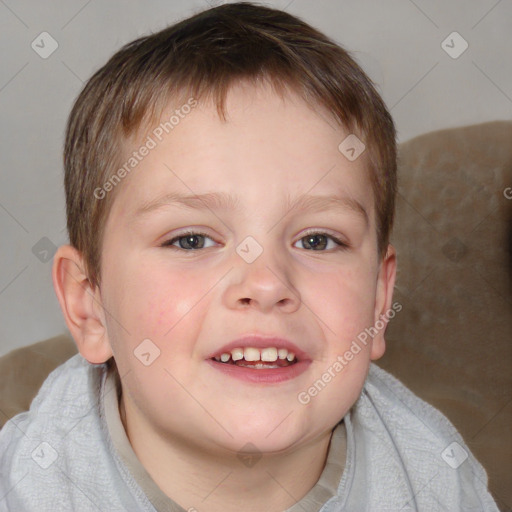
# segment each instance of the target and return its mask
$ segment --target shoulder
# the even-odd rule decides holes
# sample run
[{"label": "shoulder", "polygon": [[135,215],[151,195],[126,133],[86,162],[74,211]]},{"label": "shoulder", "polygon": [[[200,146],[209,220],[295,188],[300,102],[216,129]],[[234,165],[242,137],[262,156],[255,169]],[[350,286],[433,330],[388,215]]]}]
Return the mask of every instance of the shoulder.
[{"label": "shoulder", "polygon": [[404,422],[404,418],[415,425],[417,421],[430,432],[432,433],[434,438],[444,442],[454,436],[458,436],[458,432],[450,421],[438,410],[420,398],[395,377],[375,364],[371,364],[364,388],[363,393],[367,398],[361,402],[361,409],[379,410],[382,420],[389,424],[395,426],[400,430],[409,428],[408,423]]},{"label": "shoulder", "polygon": [[481,510],[498,511],[487,489],[487,475],[451,422],[439,411],[418,397],[397,379],[372,363],[361,395],[348,416],[347,427],[352,460],[348,462],[354,467],[354,480],[371,482],[377,499],[383,500],[392,508],[405,503],[414,504],[422,510],[438,510],[441,503],[447,510]]},{"label": "shoulder", "polygon": [[[101,378],[105,365],[91,365],[81,355],[77,354],[54,370],[47,378],[32,402],[29,411],[17,415],[7,422],[0,431],[0,497],[7,493],[7,500],[22,500],[24,494],[41,493],[43,486],[43,495],[66,483],[66,477],[58,468],[68,463],[70,451],[79,451],[82,447],[76,445],[83,443],[83,429],[90,429],[89,435],[93,437],[99,428],[98,412],[98,401]],[[24,504],[24,501],[12,501],[12,504]],[[3,505],[0,501],[0,511]]]},{"label": "shoulder", "polygon": [[6,436],[11,435],[15,438],[26,438],[29,434],[38,431],[45,432],[52,428],[65,428],[72,422],[74,417],[82,413],[86,408],[90,408],[97,400],[100,382],[99,376],[103,370],[105,365],[91,365],[80,354],[76,354],[49,374],[32,402],[28,411],[17,415],[7,422],[0,432],[0,441]]},{"label": "shoulder", "polygon": [[64,437],[80,418],[92,411],[98,402],[100,378],[104,365],[91,365],[80,354],[76,354],[49,374],[32,402],[28,411],[19,414],[10,419],[0,431],[0,460],[5,461],[6,457],[13,456],[34,446],[34,441],[43,438],[48,442],[52,439],[58,439]]}]

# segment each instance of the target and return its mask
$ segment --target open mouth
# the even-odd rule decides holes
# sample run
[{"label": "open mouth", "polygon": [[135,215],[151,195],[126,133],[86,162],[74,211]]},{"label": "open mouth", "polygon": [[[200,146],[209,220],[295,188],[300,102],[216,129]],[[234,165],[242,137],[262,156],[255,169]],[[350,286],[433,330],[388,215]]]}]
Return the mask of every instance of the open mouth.
[{"label": "open mouth", "polygon": [[254,369],[276,369],[295,365],[298,361],[294,353],[284,348],[279,348],[271,347],[260,349],[249,347],[244,348],[236,348],[232,350],[210,358],[214,361],[225,364]]},{"label": "open mouth", "polygon": [[233,378],[258,386],[276,385],[296,378],[308,370],[311,362],[306,353],[292,348],[288,349],[281,346],[264,346],[261,348],[235,346],[236,348],[230,349],[226,347],[210,356],[206,360],[213,368],[229,378]]}]

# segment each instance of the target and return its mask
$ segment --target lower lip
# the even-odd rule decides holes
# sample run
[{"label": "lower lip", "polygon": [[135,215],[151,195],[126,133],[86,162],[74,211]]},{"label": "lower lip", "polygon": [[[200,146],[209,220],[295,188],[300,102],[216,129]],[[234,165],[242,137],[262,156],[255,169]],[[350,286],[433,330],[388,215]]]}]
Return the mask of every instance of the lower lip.
[{"label": "lower lip", "polygon": [[215,369],[222,372],[227,375],[243,381],[261,384],[273,384],[283,382],[297,377],[301,374],[308,368],[311,361],[300,361],[292,365],[286,367],[267,369],[257,369],[238,366],[230,364],[220,363],[214,360],[209,359],[205,360]]}]

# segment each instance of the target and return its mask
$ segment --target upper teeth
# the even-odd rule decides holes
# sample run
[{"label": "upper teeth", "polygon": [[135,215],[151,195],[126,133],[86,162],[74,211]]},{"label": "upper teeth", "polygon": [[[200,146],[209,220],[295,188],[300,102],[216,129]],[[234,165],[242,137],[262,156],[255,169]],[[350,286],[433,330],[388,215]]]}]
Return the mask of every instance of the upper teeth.
[{"label": "upper teeth", "polygon": [[261,349],[250,347],[245,348],[237,348],[233,349],[229,352],[222,353],[219,358],[218,356],[214,357],[215,360],[224,362],[228,362],[231,357],[234,362],[243,359],[247,361],[257,361],[259,360],[269,362],[275,362],[278,358],[283,360],[286,359],[290,362],[295,359],[295,354],[284,348],[280,348],[270,347]]}]

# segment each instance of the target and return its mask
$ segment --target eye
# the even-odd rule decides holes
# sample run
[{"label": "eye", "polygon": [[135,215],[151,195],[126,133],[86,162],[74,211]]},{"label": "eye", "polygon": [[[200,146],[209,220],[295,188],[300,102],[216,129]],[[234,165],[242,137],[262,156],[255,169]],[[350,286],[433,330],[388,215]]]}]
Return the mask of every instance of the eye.
[{"label": "eye", "polygon": [[208,239],[215,243],[207,234],[198,232],[194,232],[190,231],[190,232],[183,233],[161,244],[161,247],[171,247],[179,250],[183,250],[187,251],[201,249],[205,248],[205,239]]},{"label": "eye", "polygon": [[[297,241],[296,243],[302,242],[304,248],[308,250],[311,249],[315,251],[323,251],[327,248],[336,250],[337,249],[342,250],[348,248],[348,245],[342,242],[337,238],[327,233],[319,232],[312,232],[307,234]],[[329,243],[332,245],[329,248]]]},{"label": "eye", "polygon": [[[205,233],[190,231],[179,235],[169,240],[162,243],[160,247],[168,247],[179,250],[190,251],[188,252],[213,246],[216,242]],[[303,249],[324,252],[327,250],[345,249],[349,246],[334,236],[323,232],[311,232],[302,237],[296,243],[302,242]],[[213,242],[207,246],[207,240]]]}]

